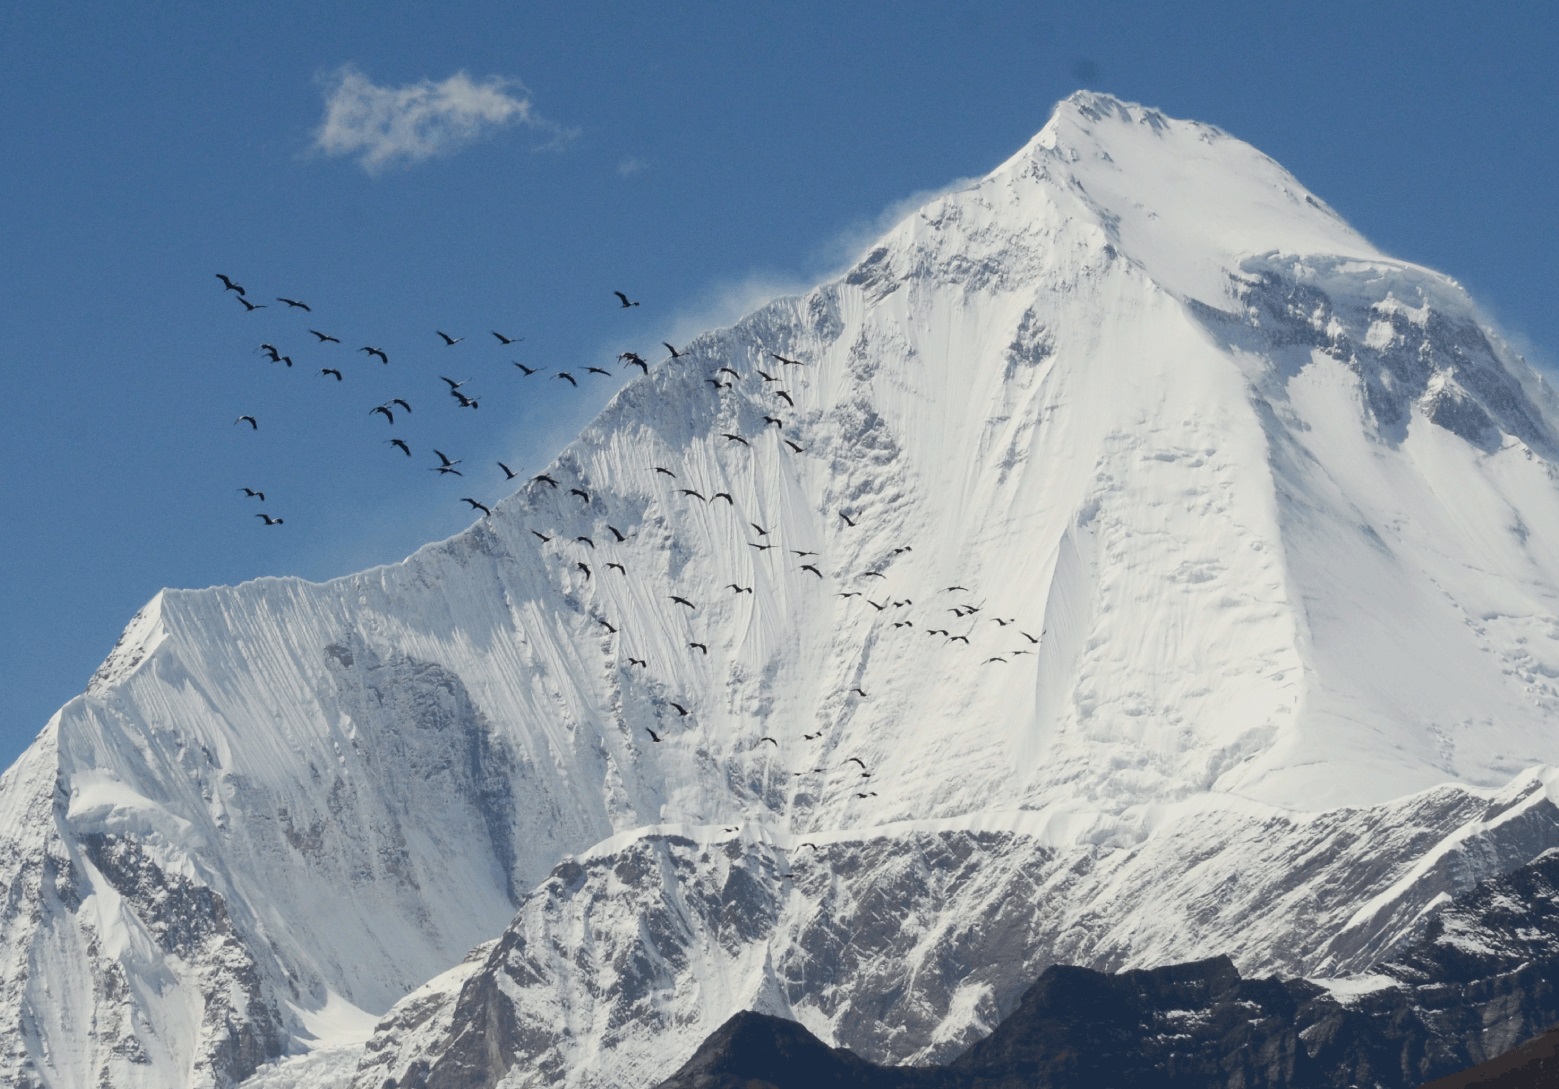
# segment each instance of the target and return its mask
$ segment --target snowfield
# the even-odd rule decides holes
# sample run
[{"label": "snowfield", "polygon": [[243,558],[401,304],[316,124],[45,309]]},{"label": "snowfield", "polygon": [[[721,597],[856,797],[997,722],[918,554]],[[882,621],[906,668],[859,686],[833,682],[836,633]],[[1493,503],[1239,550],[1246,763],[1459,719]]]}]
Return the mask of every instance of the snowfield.
[{"label": "snowfield", "polygon": [[[1220,130],[1080,92],[1017,154],[975,185],[933,200],[897,225],[841,278],[705,335],[625,388],[550,468],[464,532],[393,565],[317,585],[287,578],[157,595],[97,673],[0,782],[0,1026],[0,1082],[53,1089],[234,1086],[652,1085],[738,1008],[785,1014],[877,1061],[945,1058],[994,1025],[1047,963],[1143,967],[1226,952],[1248,972],[1358,973],[1413,936],[1443,899],[1559,845],[1559,500],[1554,396],[1451,280],[1380,253],[1276,163]],[[727,390],[707,382],[722,365],[740,373]]]}]

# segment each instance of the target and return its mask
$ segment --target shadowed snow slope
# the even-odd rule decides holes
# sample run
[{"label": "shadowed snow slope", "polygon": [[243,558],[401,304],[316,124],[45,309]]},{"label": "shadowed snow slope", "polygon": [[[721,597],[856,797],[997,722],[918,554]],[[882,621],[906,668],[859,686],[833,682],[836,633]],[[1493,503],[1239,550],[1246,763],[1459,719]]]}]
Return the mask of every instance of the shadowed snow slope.
[{"label": "shadowed snow slope", "polygon": [[991,1026],[1044,965],[1062,958],[1109,969],[1227,953],[1246,971],[1353,971],[1408,938],[1443,897],[1559,843],[1552,785],[1559,670],[1559,521],[1550,394],[1448,279],[1381,255],[1274,162],[1218,130],[1080,93],[1018,154],[976,185],[933,201],[898,224],[842,278],[702,337],[625,389],[547,471],[467,531],[395,565],[317,585],[283,578],[157,597],[134,621],[85,694],[64,707],[0,785],[0,879],[5,880],[0,1081],[55,1087],[228,1085],[289,1054],[301,1084],[331,1084],[376,1017],[358,1075],[361,1086],[654,1082],[738,1008],[783,1012],[875,1059],[945,1056]]}]

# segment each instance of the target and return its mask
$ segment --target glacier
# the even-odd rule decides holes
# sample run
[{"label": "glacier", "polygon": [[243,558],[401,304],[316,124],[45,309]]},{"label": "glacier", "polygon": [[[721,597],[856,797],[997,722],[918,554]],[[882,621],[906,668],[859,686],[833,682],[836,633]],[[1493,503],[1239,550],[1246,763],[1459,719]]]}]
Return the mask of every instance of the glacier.
[{"label": "glacier", "polygon": [[[1096,94],[1078,93],[1006,164],[906,216],[839,277],[704,335],[623,389],[547,470],[462,533],[392,565],[318,584],[285,578],[159,595],[136,616],[99,671],[0,781],[2,1082],[26,1087],[612,1085],[664,1078],[737,1009],[778,1013],[880,1062],[946,1058],[991,1028],[1049,963],[1123,969],[1228,954],[1242,971],[1347,977],[1403,947],[1449,897],[1559,845],[1559,558],[1555,397],[1454,281],[1380,252],[1273,160],[1218,129]],[[724,365],[742,375],[726,390],[707,382]]]}]

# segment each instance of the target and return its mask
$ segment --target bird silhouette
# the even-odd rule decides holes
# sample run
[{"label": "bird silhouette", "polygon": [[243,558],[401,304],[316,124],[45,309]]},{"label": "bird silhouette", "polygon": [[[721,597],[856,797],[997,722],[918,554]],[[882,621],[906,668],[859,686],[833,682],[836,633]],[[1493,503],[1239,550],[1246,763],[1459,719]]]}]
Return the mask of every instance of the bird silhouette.
[{"label": "bird silhouette", "polygon": [[680,358],[682,354],[673,346],[668,342],[662,341],[663,345],[667,348],[671,355],[672,359]]},{"label": "bird silhouette", "polygon": [[728,389],[731,388],[731,384],[714,378],[709,378],[704,381],[712,385],[718,390]]},{"label": "bird silhouette", "polygon": [[267,343],[263,343],[255,350],[267,353],[271,362],[281,362],[282,358],[277,348],[273,344]]},{"label": "bird silhouette", "polygon": [[854,694],[856,694],[864,698],[869,698],[863,689],[859,687],[855,687],[850,691]]},{"label": "bird silhouette", "polygon": [[844,598],[862,596],[860,592],[856,591],[852,591],[848,592],[839,592],[835,595]]},{"label": "bird silhouette", "polygon": [[577,562],[575,567],[584,572],[584,573],[587,580],[592,577],[591,570],[588,565],[582,562]]},{"label": "bird silhouette", "polygon": [[647,375],[648,371],[647,363],[642,359],[635,356],[627,361],[626,366],[636,366],[640,368],[643,374]]},{"label": "bird silhouette", "polygon": [[820,738],[824,732],[820,730],[811,734],[802,734],[804,740],[814,740]]},{"label": "bird silhouette", "polygon": [[866,770],[866,766],[861,758],[852,756],[845,761],[845,763],[853,762],[859,765],[864,770]]},{"label": "bird silhouette", "polygon": [[722,433],[722,437],[730,441],[737,442],[744,446],[750,446],[750,442],[741,436],[729,433]]},{"label": "bird silhouette", "polygon": [[615,569],[626,576],[626,568],[621,563],[613,562],[608,562],[606,566],[610,569]]},{"label": "bird silhouette", "polygon": [[777,377],[769,374],[761,369],[755,368],[755,373],[759,375],[765,383],[774,382],[781,380]]},{"label": "bird silhouette", "polygon": [[708,646],[699,642],[690,642],[688,645],[690,649],[699,649],[706,657],[708,653]]},{"label": "bird silhouette", "polygon": [[631,301],[622,291],[614,291],[613,294],[620,300],[621,308],[637,307],[641,304],[637,301]]},{"label": "bird silhouette", "polygon": [[651,729],[645,727],[646,731],[654,743],[658,743],[662,741],[662,738]]},{"label": "bird silhouette", "polygon": [[800,570],[811,572],[820,579],[822,579],[823,575],[819,569],[813,565],[809,564],[805,564],[801,566]]},{"label": "bird silhouette", "polygon": [[796,453],[804,452],[803,447],[793,441],[788,439],[784,439],[785,444]]},{"label": "bird silhouette", "polygon": [[766,426],[771,425],[783,428],[783,422],[781,419],[774,417],[765,415],[763,418]]},{"label": "bird silhouette", "polygon": [[242,295],[238,295],[234,297],[246,308],[246,312],[252,312],[257,309],[267,308],[266,304],[254,304]]},{"label": "bird silhouette", "polygon": [[561,371],[553,376],[556,379],[564,379],[570,382],[571,385],[577,388],[578,382],[572,375],[565,371]]},{"label": "bird silhouette", "polygon": [[389,440],[385,440],[387,444],[394,446],[402,451],[406,456],[411,457],[411,452],[409,447],[405,441],[397,438],[393,438]]},{"label": "bird silhouette", "polygon": [[341,343],[340,339],[317,330],[311,329],[308,331],[318,339],[319,343]]},{"label": "bird silhouette", "polygon": [[749,542],[749,546],[761,551],[772,549],[777,546],[770,544],[762,544],[755,542]]},{"label": "bird silhouette", "polygon": [[383,414],[389,423],[393,424],[394,420],[393,414],[386,404],[382,404],[370,410],[369,414]]},{"label": "bird silhouette", "polygon": [[606,628],[609,633],[616,634],[619,629],[603,618],[597,617],[597,622]]},{"label": "bird silhouette", "polygon": [[338,382],[343,380],[342,373],[336,368],[322,368],[319,372],[321,376],[329,375],[334,377]]},{"label": "bird silhouette", "polygon": [[306,312],[312,312],[311,307],[302,301],[283,297],[276,297],[276,301],[284,303],[287,307],[300,309]]},{"label": "bird silhouette", "polygon": [[576,543],[581,542],[587,544],[590,548],[594,549],[595,545],[592,539],[587,536],[577,536],[575,539]]},{"label": "bird silhouette", "polygon": [[274,518],[268,514],[260,513],[255,516],[263,519],[263,525],[267,526],[284,524],[284,520],[278,517]]},{"label": "bird silhouette", "polygon": [[736,594],[749,593],[753,593],[753,587],[743,587],[731,582],[726,588],[732,589]]},{"label": "bird silhouette", "polygon": [[613,375],[607,370],[593,366],[587,366],[587,373],[593,373],[605,376],[610,378]]},{"label": "bird silhouette", "polygon": [[520,362],[514,362],[513,365],[517,368],[521,369],[525,376],[530,376],[537,373],[538,368],[531,368]]},{"label": "bird silhouette", "polygon": [[877,611],[885,611],[886,605],[878,603],[871,599],[864,599],[866,603],[872,606]]},{"label": "bird silhouette", "polygon": [[1019,634],[1023,635],[1032,644],[1038,644],[1040,640],[1026,632],[1020,630]]},{"label": "bird silhouette", "polygon": [[962,586],[951,586],[944,588],[943,592],[957,592],[955,591],[969,592],[967,588]]},{"label": "bird silhouette", "polygon": [[544,543],[550,542],[552,537],[539,531],[533,530],[530,531]]},{"label": "bird silhouette", "polygon": [[452,395],[458,402],[461,408],[466,408],[479,409],[479,403],[477,399],[468,397],[458,391],[451,391]]},{"label": "bird silhouette", "polygon": [[256,490],[248,487],[244,487],[237,489],[244,493],[246,497],[257,498],[261,501],[265,501],[265,494],[261,491]]},{"label": "bird silhouette", "polygon": [[815,851],[819,849],[815,843],[809,842],[804,842],[798,845],[798,849],[803,848],[809,848]]},{"label": "bird silhouette", "polygon": [[451,465],[432,466],[431,471],[435,471],[441,475],[455,475],[463,477],[463,473],[459,470]]},{"label": "bird silhouette", "polygon": [[364,353],[379,358],[382,364],[388,364],[389,360],[386,352],[378,347],[370,346],[364,346],[359,349],[359,353]]},{"label": "bird silhouette", "polygon": [[778,748],[778,741],[769,736],[764,736],[759,739],[760,746],[764,742],[769,742],[775,744]]},{"label": "bird silhouette", "polygon": [[612,525],[608,524],[606,528],[611,532],[618,543],[625,542],[628,538],[622,532]]},{"label": "bird silhouette", "polygon": [[257,420],[251,415],[242,415],[235,420],[234,424],[247,422],[251,426],[252,430],[257,430]]},{"label": "bird silhouette", "polygon": [[644,660],[630,657],[628,660],[630,667],[637,666],[643,668],[647,668],[647,662]]},{"label": "bird silhouette", "polygon": [[677,711],[681,717],[685,717],[689,715],[690,711],[677,702],[668,701],[668,704]]},{"label": "bird silhouette", "polygon": [[666,475],[674,479],[678,478],[674,472],[667,468],[656,466],[654,468],[655,473]]},{"label": "bird silhouette", "polygon": [[794,402],[790,394],[783,390],[776,391],[776,395],[785,401],[789,405],[794,406]]},{"label": "bird silhouette", "polygon": [[682,494],[692,496],[706,502],[708,501],[701,493],[693,489],[687,488],[680,489]]},{"label": "bird silhouette", "polygon": [[436,330],[437,335],[445,342],[446,346],[452,346],[462,341],[465,337],[452,337],[441,330]]},{"label": "bird silhouette", "polygon": [[548,484],[555,489],[559,487],[559,483],[553,478],[546,474],[540,474],[532,478],[531,482],[535,483],[539,482]]},{"label": "bird silhouette", "polygon": [[1007,659],[1000,656],[993,656],[985,660],[984,664],[988,664],[992,662],[997,662],[1006,663]]},{"label": "bird silhouette", "polygon": [[458,390],[469,382],[469,379],[460,381],[456,381],[450,378],[441,375],[440,378],[443,382],[447,383],[451,390]]},{"label": "bird silhouette", "polygon": [[815,551],[808,551],[791,549],[790,552],[800,558],[804,558],[810,556],[816,556],[820,554]]},{"label": "bird silhouette", "polygon": [[729,374],[734,378],[740,379],[740,373],[728,366],[723,366],[717,369],[716,374],[723,373]]},{"label": "bird silhouette", "polygon": [[512,471],[507,465],[500,461],[496,463],[500,469],[504,472],[506,480],[511,480],[516,478],[517,474]]},{"label": "bird silhouette", "polygon": [[949,637],[949,642],[956,641],[962,642],[966,645],[968,645],[969,641],[967,637],[962,635],[958,635]]},{"label": "bird silhouette", "polygon": [[463,459],[452,459],[442,452],[434,448],[433,453],[440,459],[441,467],[450,467],[456,465],[461,464]]},{"label": "bird silhouette", "polygon": [[723,499],[727,501],[729,505],[734,506],[734,500],[729,493],[723,491],[715,493],[709,498],[709,503],[719,499]]},{"label": "bird silhouette", "polygon": [[751,523],[750,521],[749,525],[762,536],[768,536],[768,531],[756,523]]},{"label": "bird silhouette", "polygon": [[878,797],[877,792],[873,791],[867,792],[856,792],[855,797],[859,799],[863,799],[871,797]]},{"label": "bird silhouette", "polygon": [[997,617],[993,617],[992,620],[1000,626],[1004,627],[1013,622],[1012,620],[1004,619]]},{"label": "bird silhouette", "polygon": [[805,365],[797,360],[789,359],[771,351],[770,356],[784,365]]},{"label": "bird silhouette", "polygon": [[490,516],[492,512],[490,508],[483,504],[471,498],[462,497],[461,501],[467,503],[475,510],[480,510],[486,516]]},{"label": "bird silhouette", "polygon": [[848,526],[855,527],[857,523],[848,516],[842,512],[840,512],[840,516]]},{"label": "bird silhouette", "polygon": [[571,488],[569,494],[579,496],[584,503],[589,504],[591,500],[589,493],[583,489],[577,488]]},{"label": "bird silhouette", "polygon": [[674,602],[685,606],[696,611],[697,606],[690,601],[682,597],[675,595],[671,595],[670,600]]},{"label": "bird silhouette", "polygon": [[216,278],[222,281],[225,290],[235,292],[241,295],[245,294],[245,290],[242,286],[223,274],[214,274]]},{"label": "bird silhouette", "polygon": [[884,573],[876,571],[868,571],[857,577],[865,578],[866,577],[875,577],[885,579],[887,577]]},{"label": "bird silhouette", "polygon": [[510,338],[496,331],[491,331],[491,335],[498,339],[501,344],[506,346],[523,340],[526,338]]}]

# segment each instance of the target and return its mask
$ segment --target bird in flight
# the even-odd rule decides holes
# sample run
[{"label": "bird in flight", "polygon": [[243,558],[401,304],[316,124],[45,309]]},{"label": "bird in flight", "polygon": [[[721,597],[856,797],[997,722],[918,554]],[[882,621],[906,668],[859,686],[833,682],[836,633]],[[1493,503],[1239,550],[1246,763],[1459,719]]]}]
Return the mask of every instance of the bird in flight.
[{"label": "bird in flight", "polygon": [[772,549],[777,546],[770,544],[762,544],[755,542],[749,542],[749,546],[761,551]]},{"label": "bird in flight", "polygon": [[635,666],[647,668],[647,663],[645,660],[636,658],[629,657],[628,660],[630,667]]},{"label": "bird in flight", "polygon": [[709,378],[704,381],[714,386],[717,390],[730,389],[732,384],[715,378]]},{"label": "bird in flight", "polygon": [[462,408],[466,408],[479,409],[479,402],[477,399],[469,397],[461,393],[457,390],[450,391]]},{"label": "bird in flight", "polygon": [[986,659],[984,664],[988,664],[994,662],[1006,663],[1007,659],[1000,656],[993,656],[987,659]]},{"label": "bird in flight", "polygon": [[246,497],[257,498],[263,502],[265,499],[265,494],[261,491],[256,490],[248,487],[243,487],[238,490],[244,493]]},{"label": "bird in flight", "polygon": [[498,339],[501,344],[506,346],[523,340],[526,338],[510,338],[496,331],[491,331],[491,334]]},{"label": "bird in flight", "polygon": [[844,598],[848,598],[858,596],[862,596],[860,592],[856,591],[849,592],[840,592],[835,595]]},{"label": "bird in flight", "polygon": [[783,422],[781,419],[774,417],[765,415],[763,418],[765,422],[765,426],[771,425],[783,428]]},{"label": "bird in flight", "polygon": [[624,542],[628,539],[622,532],[612,525],[608,524],[606,528],[611,532],[618,543]]},{"label": "bird in flight", "polygon": [[824,732],[820,730],[811,734],[803,734],[803,740],[814,740],[820,738]]},{"label": "bird in flight", "polygon": [[387,444],[394,446],[401,450],[406,456],[411,457],[411,452],[408,445],[404,440],[397,438],[393,438],[389,440],[385,440]]},{"label": "bird in flight", "polygon": [[263,343],[255,350],[266,352],[271,362],[281,362],[282,358],[277,348],[273,344],[267,343]]},{"label": "bird in flight", "polygon": [[852,694],[856,694],[864,698],[869,698],[862,688],[856,687],[851,690]]},{"label": "bird in flight", "polygon": [[662,342],[664,347],[665,346],[671,354],[672,359],[680,358],[682,354],[673,346],[668,342]]},{"label": "bird in flight", "polygon": [[868,571],[857,577],[874,577],[886,579],[886,575],[877,571]]},{"label": "bird in flight", "polygon": [[1023,635],[1032,644],[1038,644],[1040,640],[1026,632],[1020,630],[1019,634]]},{"label": "bird in flight", "polygon": [[570,382],[571,385],[577,388],[578,382],[572,375],[565,371],[561,371],[552,377],[556,379],[564,379]]},{"label": "bird in flight", "polygon": [[388,407],[388,403],[374,407],[369,414],[382,414],[386,417],[387,421],[393,424],[394,420],[393,414]]},{"label": "bird in flight", "polygon": [[730,433],[722,433],[722,437],[730,441],[740,443],[741,445],[750,447],[750,442],[741,436]]},{"label": "bird in flight", "polygon": [[534,483],[538,482],[545,483],[556,489],[559,485],[555,479],[546,474],[540,474],[532,478],[531,482]]},{"label": "bird in flight", "polygon": [[613,562],[609,562],[606,566],[610,569],[615,569],[626,576],[626,568],[621,563]]},{"label": "bird in flight", "polygon": [[380,359],[381,363],[386,364],[389,362],[387,354],[384,350],[373,346],[364,346],[359,349],[359,353],[365,353]]},{"label": "bird in flight", "polygon": [[773,738],[768,736],[764,736],[759,739],[759,745],[765,742],[769,742],[775,744],[778,748],[778,742]]},{"label": "bird in flight", "polygon": [[701,493],[693,489],[687,488],[680,489],[682,494],[692,496],[704,501],[708,501]]},{"label": "bird in flight", "polygon": [[334,377],[338,382],[343,380],[342,372],[336,368],[322,368],[319,372],[321,376],[329,375]]},{"label": "bird in flight", "polygon": [[575,539],[576,543],[580,542],[584,543],[593,550],[596,549],[593,540],[587,536],[577,536]]},{"label": "bird in flight", "polygon": [[441,380],[448,384],[451,391],[458,390],[469,382],[469,379],[460,381],[456,381],[450,378],[444,376],[440,376]]},{"label": "bird in flight", "polygon": [[307,312],[312,312],[311,307],[302,301],[283,297],[277,297],[277,301],[284,303],[287,307],[301,309]]},{"label": "bird in flight", "polygon": [[490,508],[483,504],[471,498],[466,497],[462,497],[461,501],[466,503],[471,506],[473,510],[480,510],[486,516],[490,516],[492,512]]},{"label": "bird in flight", "polygon": [[278,517],[274,518],[268,514],[260,513],[255,516],[263,519],[264,526],[279,525],[284,524],[284,520]]},{"label": "bird in flight", "polygon": [[515,479],[517,475],[506,465],[500,461],[496,463],[500,469],[504,472],[506,480],[510,480]]},{"label": "bird in flight", "polygon": [[861,758],[852,756],[845,761],[846,763],[853,762],[859,765],[864,770],[866,770],[866,766]]},{"label": "bird in flight", "polygon": [[690,714],[689,710],[678,703],[670,701],[668,701],[669,705],[677,711],[681,717],[685,717]]},{"label": "bird in flight", "polygon": [[317,338],[319,343],[324,343],[328,342],[340,344],[340,339],[317,330],[311,329],[308,331]]},{"label": "bird in flight", "polygon": [[651,729],[646,727],[646,731],[649,735],[652,741],[653,742],[658,743],[662,741],[662,738]]},{"label": "bird in flight", "polygon": [[656,466],[654,468],[655,473],[659,474],[663,474],[675,479],[677,478],[675,473],[667,468]]},{"label": "bird in flight", "polygon": [[812,551],[795,550],[791,548],[792,553],[800,558],[804,558],[810,556],[817,556],[819,553]]},{"label": "bird in flight", "polygon": [[251,312],[257,309],[267,308],[266,304],[254,304],[242,295],[238,295],[234,297],[246,308],[246,312]]},{"label": "bird in flight", "polygon": [[517,368],[521,369],[525,376],[530,376],[537,373],[538,368],[531,368],[522,363],[516,361],[512,364]]},{"label": "bird in flight", "polygon": [[583,572],[587,580],[592,577],[591,570],[584,562],[577,562],[576,567]]},{"label": "bird in flight", "polygon": [[437,335],[445,342],[446,346],[452,346],[464,340],[464,337],[452,337],[441,330],[436,330]]},{"label": "bird in flight", "polygon": [[733,583],[731,584],[727,584],[727,588],[732,589],[736,594],[749,593],[753,593],[753,587],[743,587]]},{"label": "bird in flight", "polygon": [[734,500],[729,493],[721,491],[713,494],[710,498],[709,503],[719,499],[725,499],[730,505],[734,507]]},{"label": "bird in flight", "polygon": [[776,391],[776,395],[782,399],[788,404],[794,407],[794,403],[792,398],[789,393],[783,390]]},{"label": "bird in flight", "polygon": [[783,365],[805,365],[800,361],[787,358],[773,352],[769,352],[770,356],[775,359]]},{"label": "bird in flight", "polygon": [[741,377],[737,371],[728,366],[722,366],[714,373],[726,373],[737,379]]},{"label": "bird in flight", "polygon": [[878,603],[871,599],[864,599],[866,603],[872,606],[877,611],[885,611],[886,606]]},{"label": "bird in flight", "polygon": [[762,536],[768,536],[768,531],[756,523],[750,523],[751,527]]},{"label": "bird in flight", "polygon": [[214,274],[214,276],[223,282],[225,290],[235,292],[242,296],[245,292],[245,289],[227,276],[223,274]]},{"label": "bird in flight", "polygon": [[708,646],[699,642],[690,642],[688,645],[690,649],[699,649],[706,657],[708,653]]},{"label": "bird in flight", "polygon": [[785,438],[784,443],[796,453],[804,452],[803,448],[798,444],[791,440]]},{"label": "bird in flight", "polygon": [[257,430],[257,420],[251,415],[241,415],[233,422],[235,424],[247,422],[253,430]]},{"label": "bird in flight", "polygon": [[640,302],[630,300],[622,291],[614,291],[613,293],[620,301],[621,308],[627,308],[639,306]]},{"label": "bird in flight", "polygon": [[593,366],[587,366],[587,373],[594,373],[609,377],[612,377],[611,372],[601,368]]},{"label": "bird in flight", "polygon": [[578,496],[586,504],[590,503],[590,496],[588,492],[579,488],[571,488],[569,494]]},{"label": "bird in flight", "polygon": [[648,367],[646,361],[631,353],[627,353],[633,357],[627,360],[626,366],[638,366],[646,376],[648,372]]},{"label": "bird in flight", "polygon": [[821,579],[823,578],[821,571],[813,565],[809,564],[805,564],[801,566],[800,570],[809,571]]},{"label": "bird in flight", "polygon": [[675,595],[671,595],[670,598],[673,602],[681,604],[691,609],[696,610],[697,606],[690,601],[682,597]]},{"label": "bird in flight", "polygon": [[760,376],[765,383],[779,381],[778,377],[771,375],[759,368],[755,368],[755,372]]},{"label": "bird in flight", "polygon": [[530,531],[544,543],[550,542],[552,537],[534,529]]},{"label": "bird in flight", "polygon": [[848,526],[855,527],[857,523],[842,512],[840,512],[840,516]]}]

